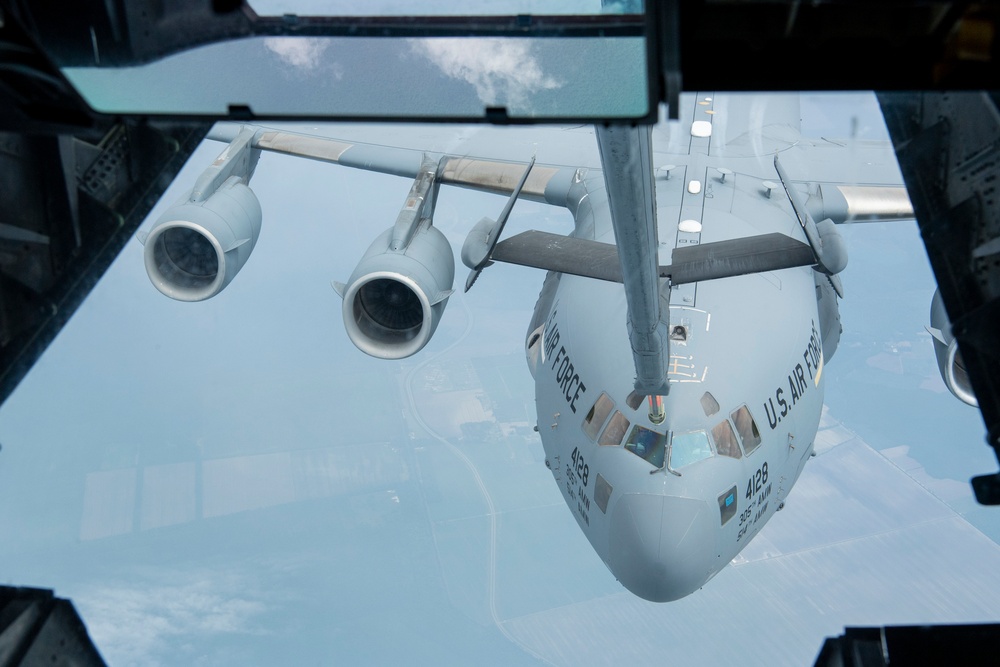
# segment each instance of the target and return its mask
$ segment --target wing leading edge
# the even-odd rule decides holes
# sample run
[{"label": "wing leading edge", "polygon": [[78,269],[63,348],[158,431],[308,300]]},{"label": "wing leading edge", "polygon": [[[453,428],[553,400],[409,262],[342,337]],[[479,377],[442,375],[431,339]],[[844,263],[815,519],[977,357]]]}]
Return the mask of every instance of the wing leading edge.
[{"label": "wing leading edge", "polygon": [[[255,126],[256,131],[252,145],[257,149],[375,172],[411,178],[415,178],[420,171],[425,155],[440,162],[436,182],[508,196],[515,191],[528,163],[459,156],[360,142],[352,142]],[[566,192],[576,168],[536,164],[532,169],[520,192],[520,198],[557,205],[565,205]],[[219,123],[209,134],[207,138],[222,142],[231,142],[239,133],[242,126],[229,123]]]}]

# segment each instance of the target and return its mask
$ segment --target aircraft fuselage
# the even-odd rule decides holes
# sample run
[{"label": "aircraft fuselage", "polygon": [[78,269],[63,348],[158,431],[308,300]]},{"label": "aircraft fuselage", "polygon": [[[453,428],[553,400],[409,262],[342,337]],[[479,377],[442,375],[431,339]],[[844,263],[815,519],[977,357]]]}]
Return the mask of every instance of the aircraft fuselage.
[{"label": "aircraft fuselage", "polygon": [[[528,362],[536,383],[537,422],[549,467],[568,506],[593,547],[619,581],[636,595],[655,602],[680,599],[701,587],[735,557],[777,511],[809,458],[822,411],[824,383],[824,340],[836,322],[818,304],[818,298],[835,299],[825,276],[805,267],[661,288],[661,306],[669,312],[668,395],[663,397],[663,422],[654,424],[647,399],[633,394],[635,373],[627,329],[627,309],[623,285],[570,275],[549,274],[527,340]],[[668,156],[673,163],[671,178],[657,178],[657,210],[661,264],[669,263],[671,249],[685,245],[774,232],[796,235],[796,223],[785,201],[767,195],[768,159],[712,157],[707,151]],[[583,177],[572,197],[577,235],[614,244],[602,179]],[[732,169],[722,179],[718,167]]]}]

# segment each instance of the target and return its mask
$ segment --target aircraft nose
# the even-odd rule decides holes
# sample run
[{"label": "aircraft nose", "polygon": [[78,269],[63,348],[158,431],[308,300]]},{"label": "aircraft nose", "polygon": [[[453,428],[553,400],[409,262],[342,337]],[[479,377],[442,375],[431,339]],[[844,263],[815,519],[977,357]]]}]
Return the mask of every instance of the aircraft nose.
[{"label": "aircraft nose", "polygon": [[661,495],[634,494],[622,496],[616,505],[610,528],[609,566],[620,582],[633,593],[649,601],[662,602],[677,600],[696,590],[706,582],[715,565],[715,534],[710,509],[703,501]]}]

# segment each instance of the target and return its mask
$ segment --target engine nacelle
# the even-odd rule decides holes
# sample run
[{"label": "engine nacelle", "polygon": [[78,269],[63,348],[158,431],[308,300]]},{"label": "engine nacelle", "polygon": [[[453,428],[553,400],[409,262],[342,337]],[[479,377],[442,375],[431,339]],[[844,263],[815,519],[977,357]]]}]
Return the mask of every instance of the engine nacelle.
[{"label": "engine nacelle", "polygon": [[978,407],[978,402],[971,385],[967,371],[956,341],[952,334],[951,327],[940,292],[936,291],[932,300],[930,314],[931,325],[930,330],[941,377],[952,394],[964,402],[974,407]]},{"label": "engine nacelle", "polygon": [[436,329],[452,291],[455,267],[451,246],[444,235],[434,227],[428,226],[417,230],[407,246],[398,252],[390,248],[393,232],[392,228],[380,235],[367,250],[346,285],[335,285],[343,298],[343,314],[346,330],[353,343],[362,351],[377,358],[398,359],[413,355],[425,346]]},{"label": "engine nacelle", "polygon": [[145,240],[144,263],[149,277],[155,287],[166,296],[182,301],[198,301],[210,298],[227,286],[246,262],[259,237],[262,216],[259,202],[251,189],[235,176],[228,179],[205,201],[195,203],[186,198],[165,212],[151,228]]}]

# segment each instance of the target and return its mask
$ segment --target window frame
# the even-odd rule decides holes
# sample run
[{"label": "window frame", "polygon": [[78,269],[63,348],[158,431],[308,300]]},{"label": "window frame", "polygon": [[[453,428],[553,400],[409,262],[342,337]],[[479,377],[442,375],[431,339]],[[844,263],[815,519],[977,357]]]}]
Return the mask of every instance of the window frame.
[{"label": "window frame", "polygon": [[[605,427],[598,442],[598,446],[620,446],[625,437],[629,432],[631,421],[619,410],[615,410]],[[620,416],[624,421],[625,425],[616,441],[610,442],[604,441],[610,432],[615,419]]]},{"label": "window frame", "polygon": [[[606,391],[602,391],[588,412],[581,424],[581,428],[586,435],[593,441],[597,441],[605,425],[616,410],[616,406],[615,402]],[[596,417],[596,412],[598,405],[602,399],[606,399],[610,406],[599,423],[591,418],[591,414]],[[592,430],[589,428],[596,424]]]},{"label": "window frame", "polygon": [[[762,435],[754,417],[749,409],[748,405],[744,403],[730,414],[734,426],[743,448],[744,455],[748,457],[759,448],[763,441]],[[745,411],[750,420],[749,425],[751,429],[751,435],[755,436],[756,440],[751,447],[747,445],[748,440],[744,435],[743,429],[740,428],[740,424],[736,417],[741,411]]]}]

